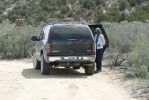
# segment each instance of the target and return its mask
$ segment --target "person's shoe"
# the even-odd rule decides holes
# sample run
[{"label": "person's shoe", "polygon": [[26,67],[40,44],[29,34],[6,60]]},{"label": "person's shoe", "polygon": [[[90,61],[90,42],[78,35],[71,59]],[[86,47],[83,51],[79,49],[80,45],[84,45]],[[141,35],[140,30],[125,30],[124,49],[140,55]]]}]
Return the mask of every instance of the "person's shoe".
[{"label": "person's shoe", "polygon": [[98,73],[102,71],[103,70],[99,70],[99,69],[94,72],[97,73]]}]

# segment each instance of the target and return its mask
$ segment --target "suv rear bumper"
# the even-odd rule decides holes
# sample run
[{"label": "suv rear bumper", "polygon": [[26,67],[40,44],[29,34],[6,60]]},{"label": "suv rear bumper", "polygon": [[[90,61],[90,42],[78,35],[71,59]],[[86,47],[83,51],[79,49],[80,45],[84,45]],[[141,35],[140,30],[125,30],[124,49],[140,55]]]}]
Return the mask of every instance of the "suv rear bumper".
[{"label": "suv rear bumper", "polygon": [[95,55],[90,55],[92,56],[54,56],[48,57],[49,62],[81,62],[79,63],[87,62],[85,63],[90,62],[95,62]]}]

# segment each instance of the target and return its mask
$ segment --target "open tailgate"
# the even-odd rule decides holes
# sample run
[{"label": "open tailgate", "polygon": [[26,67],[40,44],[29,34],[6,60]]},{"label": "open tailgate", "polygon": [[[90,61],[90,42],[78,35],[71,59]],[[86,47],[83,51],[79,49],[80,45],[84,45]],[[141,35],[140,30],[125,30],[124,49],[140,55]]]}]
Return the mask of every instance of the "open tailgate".
[{"label": "open tailgate", "polygon": [[95,35],[95,31],[98,26],[101,30],[103,35],[104,35],[106,43],[104,47],[104,51],[108,46],[109,48],[109,40],[107,35],[102,25],[100,24],[91,24],[93,25],[88,25],[90,28],[93,34],[94,35]]}]

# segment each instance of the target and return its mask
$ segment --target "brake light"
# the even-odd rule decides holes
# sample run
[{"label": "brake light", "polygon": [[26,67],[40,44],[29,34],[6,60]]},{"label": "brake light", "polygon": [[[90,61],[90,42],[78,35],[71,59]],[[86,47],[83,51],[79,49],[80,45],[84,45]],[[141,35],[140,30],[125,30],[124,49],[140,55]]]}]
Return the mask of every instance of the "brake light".
[{"label": "brake light", "polygon": [[94,43],[92,49],[93,53],[96,53],[96,45]]},{"label": "brake light", "polygon": [[50,44],[46,44],[45,46],[45,50],[47,53],[51,53],[51,49]]}]

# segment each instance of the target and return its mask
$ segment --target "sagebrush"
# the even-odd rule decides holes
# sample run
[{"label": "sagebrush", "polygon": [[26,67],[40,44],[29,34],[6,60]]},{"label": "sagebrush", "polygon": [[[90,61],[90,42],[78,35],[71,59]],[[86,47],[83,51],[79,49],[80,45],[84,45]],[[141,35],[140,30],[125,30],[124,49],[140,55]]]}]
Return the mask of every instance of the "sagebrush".
[{"label": "sagebrush", "polygon": [[[122,65],[126,67],[127,70],[132,69],[134,70],[129,73],[130,74],[132,74],[132,76],[138,76],[145,77],[148,75],[149,63],[149,30],[148,32],[149,27],[149,23],[135,22],[130,23],[126,22],[122,22],[120,23],[104,23],[104,25],[108,34],[110,42],[110,46],[107,53],[107,56],[112,59],[112,62],[114,66],[118,66]],[[121,62],[122,61],[124,62]]]},{"label": "sagebrush", "polygon": [[3,22],[0,26],[1,27],[0,36],[0,57],[3,58],[20,58],[27,57],[29,54],[30,49],[31,49],[33,44],[30,39],[32,35],[36,35],[40,33],[41,30],[40,27],[35,27],[26,25],[22,27],[18,28],[14,27],[16,26],[12,24],[10,24],[7,22]]}]

